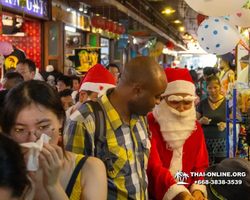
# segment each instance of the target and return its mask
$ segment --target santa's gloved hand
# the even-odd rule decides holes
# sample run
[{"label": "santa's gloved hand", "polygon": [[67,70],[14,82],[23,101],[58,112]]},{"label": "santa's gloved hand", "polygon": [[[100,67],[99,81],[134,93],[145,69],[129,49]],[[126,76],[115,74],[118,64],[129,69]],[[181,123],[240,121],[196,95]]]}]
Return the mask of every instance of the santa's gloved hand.
[{"label": "santa's gloved hand", "polygon": [[195,199],[190,193],[186,192],[182,192],[180,193],[173,199],[178,200],[195,200]]}]

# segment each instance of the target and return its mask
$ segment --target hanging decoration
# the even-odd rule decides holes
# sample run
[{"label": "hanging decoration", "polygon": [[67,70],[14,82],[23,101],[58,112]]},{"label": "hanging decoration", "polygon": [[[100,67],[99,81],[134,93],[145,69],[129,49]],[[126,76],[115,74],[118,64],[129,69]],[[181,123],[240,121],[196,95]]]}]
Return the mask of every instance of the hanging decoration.
[{"label": "hanging decoration", "polygon": [[217,55],[222,55],[232,51],[235,47],[237,44],[239,40],[239,34],[237,29],[235,25],[231,23],[223,17],[210,17],[203,21],[202,24],[199,26],[198,31],[198,41],[201,47],[202,48],[209,53],[211,53]]},{"label": "hanging decoration", "polygon": [[239,12],[232,14],[228,16],[229,20],[234,24],[243,28],[245,28],[250,27],[250,20],[249,22],[250,14],[250,5],[249,1],[248,1]]},{"label": "hanging decoration", "polygon": [[239,12],[240,10],[244,5],[247,1],[248,0],[210,0],[208,1],[202,0],[196,1],[198,0],[185,0],[188,5],[193,9],[199,13],[209,16],[223,16],[228,15]]},{"label": "hanging decoration", "polygon": [[250,50],[246,43],[240,38],[239,42],[237,43],[240,45],[242,45],[250,54]]},{"label": "hanging decoration", "polygon": [[173,43],[169,41],[170,42],[166,42],[165,44],[166,48],[167,48],[172,51],[173,49],[174,51],[174,44]]},{"label": "hanging decoration", "polygon": [[5,56],[7,56],[11,54],[13,50],[13,48],[11,44],[7,42],[2,41],[4,42],[0,42],[0,53],[4,55]]},{"label": "hanging decoration", "polygon": [[94,16],[90,19],[90,22],[91,26],[97,29],[98,29],[104,26],[104,22],[105,23],[102,17],[98,14]]},{"label": "hanging decoration", "polygon": [[106,28],[107,34],[108,35],[106,36],[111,37],[114,30],[116,28],[113,21],[111,20],[109,20],[109,25],[107,29]]},{"label": "hanging decoration", "polygon": [[23,13],[23,18],[25,18],[25,13],[24,8],[27,7],[27,0],[19,0],[19,6],[22,7]]},{"label": "hanging decoration", "polygon": [[105,18],[107,17],[103,17],[103,25],[104,26],[100,27],[100,34],[103,34],[101,35],[105,34],[106,29],[109,27],[109,21]]},{"label": "hanging decoration", "polygon": [[161,42],[156,42],[156,43],[152,49],[151,48],[150,55],[153,57],[157,57],[161,55],[164,48],[164,44]]},{"label": "hanging decoration", "polygon": [[200,24],[208,17],[202,14],[198,14],[197,17],[197,25],[200,26]]}]

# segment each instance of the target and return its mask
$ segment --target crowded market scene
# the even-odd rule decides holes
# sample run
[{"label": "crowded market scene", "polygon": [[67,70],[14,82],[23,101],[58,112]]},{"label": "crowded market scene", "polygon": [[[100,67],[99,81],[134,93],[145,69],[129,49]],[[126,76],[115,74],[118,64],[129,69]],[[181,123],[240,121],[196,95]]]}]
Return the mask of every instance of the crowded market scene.
[{"label": "crowded market scene", "polygon": [[246,0],[0,0],[0,181],[0,200],[246,200],[250,200],[250,57],[250,1]]}]

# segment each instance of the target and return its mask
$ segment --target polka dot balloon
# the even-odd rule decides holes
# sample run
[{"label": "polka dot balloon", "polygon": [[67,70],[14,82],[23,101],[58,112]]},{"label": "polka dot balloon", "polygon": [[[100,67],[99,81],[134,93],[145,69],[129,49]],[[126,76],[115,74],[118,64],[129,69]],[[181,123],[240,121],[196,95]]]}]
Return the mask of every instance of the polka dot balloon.
[{"label": "polka dot balloon", "polygon": [[247,1],[248,0],[185,0],[188,5],[193,9],[199,13],[209,16],[222,16],[229,15],[233,13],[240,11],[243,6]]},{"label": "polka dot balloon", "polygon": [[231,22],[236,25],[244,28],[250,27],[250,9],[245,7],[243,8],[242,8],[240,12],[229,15],[228,17]]},{"label": "polka dot balloon", "polygon": [[231,23],[230,22],[230,21],[222,17],[210,17],[205,20],[202,23],[199,27],[198,32],[198,40],[200,47],[209,53],[210,53],[218,55],[222,55],[227,53],[233,50],[237,44],[239,40],[239,35],[236,26]]}]

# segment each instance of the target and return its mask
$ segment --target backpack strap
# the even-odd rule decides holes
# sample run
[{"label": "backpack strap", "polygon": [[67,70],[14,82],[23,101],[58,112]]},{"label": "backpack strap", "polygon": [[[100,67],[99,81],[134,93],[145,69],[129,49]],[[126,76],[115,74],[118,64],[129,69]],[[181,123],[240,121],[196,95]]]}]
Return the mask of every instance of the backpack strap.
[{"label": "backpack strap", "polygon": [[144,122],[146,126],[147,130],[148,137],[151,141],[152,137],[152,134],[150,130],[149,129],[148,120],[147,116],[143,116]]},{"label": "backpack strap", "polygon": [[82,168],[82,167],[86,161],[88,157],[83,157],[79,162],[75,168],[73,173],[70,179],[66,189],[66,193],[68,197],[69,198],[70,198],[72,191],[78,175],[80,171]]},{"label": "backpack strap", "polygon": [[103,108],[101,106],[96,100],[92,100],[87,102],[92,108],[95,118],[95,128],[94,141],[95,147],[101,147],[99,148],[95,148],[95,153],[94,151],[95,157],[102,158],[101,151],[102,148],[105,143],[106,139],[106,120]]},{"label": "backpack strap", "polygon": [[[106,137],[106,130],[107,132],[106,123],[106,117],[105,110],[102,103],[100,98],[97,98],[93,100],[88,102],[91,106],[93,110],[95,117],[95,134],[94,138],[95,148],[95,157],[96,157],[102,160],[105,164],[108,171],[112,171],[114,170],[113,165],[110,154]],[[104,149],[104,152],[102,156],[102,153],[102,149]]]}]

